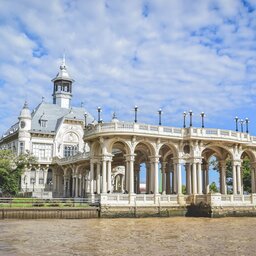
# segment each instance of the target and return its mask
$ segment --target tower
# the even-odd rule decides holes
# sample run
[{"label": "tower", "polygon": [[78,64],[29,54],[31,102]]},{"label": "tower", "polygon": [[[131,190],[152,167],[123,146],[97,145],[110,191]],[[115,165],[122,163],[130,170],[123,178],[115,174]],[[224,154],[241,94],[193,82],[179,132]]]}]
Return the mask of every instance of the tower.
[{"label": "tower", "polygon": [[28,106],[27,102],[25,102],[23,107],[18,118],[19,120],[19,132],[18,139],[19,143],[18,150],[18,154],[24,153],[25,151],[30,149],[30,139],[31,135],[30,134],[31,126],[31,122],[32,118],[31,117],[31,113],[28,107]]},{"label": "tower", "polygon": [[57,104],[58,105],[62,108],[70,108],[71,106],[72,92],[72,84],[74,81],[70,76],[67,70],[65,62],[65,56],[64,54],[60,69],[58,73],[54,79],[51,81],[54,83],[53,90],[53,104]]}]

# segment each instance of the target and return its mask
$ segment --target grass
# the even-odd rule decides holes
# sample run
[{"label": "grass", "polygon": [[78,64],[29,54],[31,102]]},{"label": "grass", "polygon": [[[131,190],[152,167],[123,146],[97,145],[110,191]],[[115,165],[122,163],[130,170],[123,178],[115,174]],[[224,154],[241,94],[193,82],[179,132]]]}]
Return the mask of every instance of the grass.
[{"label": "grass", "polygon": [[84,208],[89,207],[89,204],[84,202],[76,202],[72,200],[62,200],[48,199],[28,198],[11,198],[9,199],[0,199],[0,208],[54,208],[58,207],[63,208],[69,208],[73,207]]}]

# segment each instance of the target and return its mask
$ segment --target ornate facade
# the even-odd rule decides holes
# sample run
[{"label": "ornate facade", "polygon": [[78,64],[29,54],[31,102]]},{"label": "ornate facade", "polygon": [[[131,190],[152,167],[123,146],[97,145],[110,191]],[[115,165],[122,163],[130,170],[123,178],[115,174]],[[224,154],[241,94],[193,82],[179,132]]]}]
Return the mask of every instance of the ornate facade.
[{"label": "ornate facade", "polygon": [[[91,200],[100,199],[102,204],[111,205],[185,205],[193,200],[215,201],[220,205],[244,204],[255,205],[256,199],[254,195],[256,188],[255,179],[256,157],[256,138],[248,133],[226,130],[190,127],[186,128],[168,127],[118,121],[114,115],[112,122],[95,122],[92,117],[85,109],[71,107],[72,89],[73,82],[66,69],[65,61],[63,61],[58,74],[53,80],[53,104],[42,102],[31,113],[26,103],[19,117],[19,122],[13,126],[5,133],[0,142],[1,148],[8,148],[19,154],[28,150],[38,157],[39,166],[29,166],[22,178],[21,185],[22,191],[33,191],[35,197],[46,191],[52,191],[54,197],[85,197]],[[209,175],[210,171],[210,160],[213,155],[217,159],[220,184],[218,194],[212,195],[210,189]],[[251,194],[244,194],[242,164],[244,158],[250,161]],[[227,162],[232,164],[232,182],[227,185]]]}]

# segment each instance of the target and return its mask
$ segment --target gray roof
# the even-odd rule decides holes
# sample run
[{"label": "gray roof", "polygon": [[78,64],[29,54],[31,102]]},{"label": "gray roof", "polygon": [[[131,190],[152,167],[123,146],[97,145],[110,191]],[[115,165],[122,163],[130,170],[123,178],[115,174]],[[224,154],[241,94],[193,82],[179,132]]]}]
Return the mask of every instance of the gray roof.
[{"label": "gray roof", "polygon": [[[56,104],[47,103],[45,102],[41,102],[35,109],[32,113],[32,125],[31,130],[34,131],[51,132],[56,132],[61,124],[64,120],[79,120],[84,121],[84,114],[87,113],[87,119],[89,123],[93,121],[94,118],[83,108],[77,107],[73,107],[69,109],[63,108]],[[47,123],[46,127],[43,127],[40,123],[42,120],[47,122]]]}]

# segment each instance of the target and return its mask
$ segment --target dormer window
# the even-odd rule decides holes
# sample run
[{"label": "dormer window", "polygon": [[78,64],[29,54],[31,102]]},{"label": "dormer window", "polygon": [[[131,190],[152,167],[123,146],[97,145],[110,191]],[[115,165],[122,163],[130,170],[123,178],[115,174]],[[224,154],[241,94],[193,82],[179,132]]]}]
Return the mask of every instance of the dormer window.
[{"label": "dormer window", "polygon": [[41,121],[40,124],[41,122],[41,127],[47,127],[47,120],[41,120]]}]

